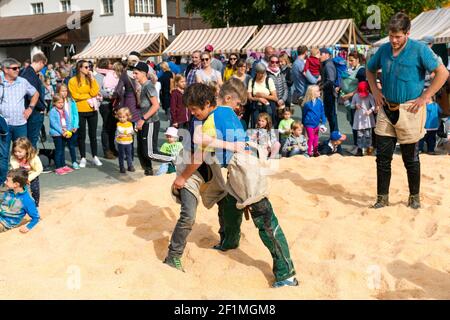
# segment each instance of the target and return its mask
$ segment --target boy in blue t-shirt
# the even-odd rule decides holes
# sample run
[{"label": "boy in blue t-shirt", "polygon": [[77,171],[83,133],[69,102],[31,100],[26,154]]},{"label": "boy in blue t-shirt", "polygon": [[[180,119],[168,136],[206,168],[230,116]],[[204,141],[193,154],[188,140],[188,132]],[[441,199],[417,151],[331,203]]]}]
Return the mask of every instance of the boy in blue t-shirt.
[{"label": "boy in blue t-shirt", "polygon": [[[223,167],[227,167],[236,151],[244,150],[245,146],[246,136],[239,119],[231,107],[216,106],[215,99],[215,92],[205,84],[193,84],[186,90],[184,100],[186,100],[185,104],[189,109],[194,117],[205,122],[196,128],[193,139],[198,148],[194,157],[196,161],[188,165],[182,174],[178,176],[174,182],[174,188],[182,189],[189,178],[198,168],[202,162],[210,157],[215,157]],[[258,230],[261,239],[270,252],[273,259],[273,268],[275,279],[272,287],[297,286],[298,282],[295,276],[295,270],[290,255],[287,241],[275,215],[270,202],[266,196],[260,200],[245,207],[250,213],[253,221]],[[224,251],[238,247],[240,238],[240,227],[244,210],[236,208],[237,200],[229,194],[224,198],[225,204],[225,211],[221,221],[224,225],[225,239],[215,248]],[[225,83],[220,95],[225,97],[224,91]],[[243,184],[243,188],[248,187]]]},{"label": "boy in blue t-shirt", "polygon": [[5,181],[6,186],[9,190],[4,194],[0,206],[0,232],[4,232],[19,226],[26,214],[28,214],[32,220],[28,224],[23,226],[19,229],[21,233],[26,233],[32,229],[39,221],[40,217],[35,202],[25,188],[28,183],[28,172],[21,168],[9,171],[6,182]]}]

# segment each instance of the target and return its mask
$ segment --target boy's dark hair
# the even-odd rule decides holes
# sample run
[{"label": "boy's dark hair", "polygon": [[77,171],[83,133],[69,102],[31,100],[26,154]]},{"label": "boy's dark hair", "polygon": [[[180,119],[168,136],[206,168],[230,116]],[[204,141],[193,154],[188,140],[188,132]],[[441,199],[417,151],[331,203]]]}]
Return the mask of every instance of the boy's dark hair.
[{"label": "boy's dark hair", "polygon": [[402,32],[406,34],[406,33],[410,31],[411,26],[411,22],[409,18],[406,14],[402,12],[398,12],[391,18],[389,23],[388,30],[395,33],[398,32]]},{"label": "boy's dark hair", "polygon": [[183,95],[183,104],[187,107],[197,107],[203,110],[208,101],[212,106],[216,106],[216,98],[215,94],[216,94],[215,90],[211,86],[201,83],[196,83],[187,87]]},{"label": "boy's dark hair", "polygon": [[20,187],[24,188],[28,183],[28,172],[26,169],[22,168],[16,168],[18,169],[13,169],[9,171],[7,177],[10,177],[14,183],[19,183]]}]

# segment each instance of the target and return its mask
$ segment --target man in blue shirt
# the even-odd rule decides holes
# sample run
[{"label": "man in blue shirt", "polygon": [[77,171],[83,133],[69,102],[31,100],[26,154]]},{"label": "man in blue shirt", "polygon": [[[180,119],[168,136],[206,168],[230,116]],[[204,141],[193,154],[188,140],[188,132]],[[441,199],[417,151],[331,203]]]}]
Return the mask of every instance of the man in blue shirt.
[{"label": "man in blue shirt", "polygon": [[[408,202],[408,206],[414,209],[420,208],[420,179],[419,142],[425,133],[426,104],[445,82],[448,76],[448,72],[443,65],[439,63],[431,49],[421,42],[409,39],[411,23],[407,15],[403,13],[398,13],[391,18],[389,25],[389,43],[382,45],[368,63],[366,73],[378,110],[377,123],[375,131],[377,138],[377,202],[371,207],[379,208],[389,205],[389,189],[391,174],[391,163],[397,140],[400,144],[403,161],[407,172],[410,195]],[[424,91],[424,81],[426,71],[435,73],[435,77],[428,89]],[[380,68],[382,72],[382,91],[376,86],[376,73]]]},{"label": "man in blue shirt", "polygon": [[[25,79],[18,76],[20,67],[20,63],[16,60],[11,58],[7,58],[2,62],[4,75],[4,79],[0,79],[0,113],[6,121],[8,125],[8,131],[5,135],[0,135],[0,186],[6,179],[9,163],[11,141],[15,141],[18,137],[27,137],[27,121],[32,113],[39,99],[39,94],[33,86]],[[25,107],[25,96],[31,97],[29,104]]]},{"label": "man in blue shirt", "polygon": [[291,74],[293,81],[293,86],[294,90],[292,99],[294,103],[301,105],[304,96],[306,92],[307,80],[304,74],[304,69],[306,61],[305,61],[308,50],[307,46],[299,46],[297,50],[298,56],[294,63],[292,67]]},{"label": "man in blue shirt", "polygon": [[[42,53],[36,53],[32,59],[32,63],[20,73],[20,76],[28,81],[36,90],[39,94],[39,98],[37,103],[27,122],[27,136],[34,148],[36,148],[39,137],[44,120],[44,112],[46,109],[46,104],[44,98],[44,89],[39,74],[43,69],[47,62],[46,56]],[[26,97],[25,102],[26,109],[30,103],[30,99]]]}]

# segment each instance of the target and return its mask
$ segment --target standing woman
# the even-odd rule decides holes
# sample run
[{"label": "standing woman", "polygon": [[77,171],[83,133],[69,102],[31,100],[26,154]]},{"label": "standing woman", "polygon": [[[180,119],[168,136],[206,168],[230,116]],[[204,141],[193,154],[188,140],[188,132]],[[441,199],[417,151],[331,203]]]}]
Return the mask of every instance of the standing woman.
[{"label": "standing woman", "polygon": [[281,73],[284,77],[288,88],[288,97],[285,103],[286,107],[286,108],[290,109],[291,105],[291,88],[293,84],[293,80],[291,76],[291,72],[292,66],[289,56],[285,53],[283,53],[283,54],[279,56],[279,61],[280,65]]},{"label": "standing woman", "polygon": [[279,112],[282,116],[282,112],[286,106],[286,102],[288,98],[288,89],[284,75],[281,73],[280,62],[278,56],[272,55],[269,59],[269,64],[267,68],[267,73],[268,77],[273,79],[276,88],[278,99],[276,103],[276,111],[272,116],[273,125],[276,129],[278,127],[279,117],[280,119]]},{"label": "standing woman", "polygon": [[162,107],[164,110],[166,115],[169,115],[170,103],[170,96],[174,86],[173,83],[174,79],[174,76],[167,62],[162,62],[160,65],[161,69],[163,72],[158,78],[158,80],[161,84],[161,96],[160,94]]},{"label": "standing woman", "polygon": [[223,83],[221,73],[211,67],[211,54],[208,52],[203,52],[201,56],[201,61],[202,69],[197,71],[196,74],[196,83],[203,83],[209,85],[212,83],[210,82],[216,82],[219,87],[221,87]]},{"label": "standing woman", "polygon": [[86,167],[86,147],[85,143],[86,137],[86,124],[87,122],[88,132],[94,164],[98,166],[103,165],[97,156],[97,137],[98,111],[88,103],[89,99],[96,98],[100,91],[99,86],[93,75],[89,62],[85,60],[81,60],[77,62],[76,69],[76,75],[70,79],[68,85],[70,93],[76,103],[79,116],[78,144],[80,152],[81,160],[79,165],[82,168]]},{"label": "standing woman", "polygon": [[[364,57],[356,51],[352,51],[348,57],[348,63],[351,70],[350,76],[342,80],[342,85],[340,89],[340,93],[341,99],[344,105],[347,109],[347,119],[349,122],[351,127],[353,128],[353,122],[355,114],[355,109],[351,108],[351,104],[353,96],[357,93],[357,89],[359,82],[366,81],[366,71],[364,65],[363,66],[364,60],[363,62]],[[356,154],[358,149],[357,138],[357,130],[353,130],[353,136],[354,148],[349,152]]]},{"label": "standing woman", "polygon": [[138,93],[139,89],[139,85],[135,79],[133,78],[133,74],[128,69],[135,65],[138,60],[128,58],[128,61],[124,61],[124,68],[112,96],[113,102],[113,107],[115,111],[123,107],[127,107],[130,109],[132,116],[131,122],[135,125],[140,118],[139,101]]},{"label": "standing woman", "polygon": [[229,57],[228,62],[225,68],[223,78],[224,82],[231,78],[237,71],[237,62],[239,59],[238,55],[233,53],[229,55]]},{"label": "standing woman", "polygon": [[274,81],[267,76],[265,64],[260,63],[255,64],[255,70],[256,74],[254,78],[249,81],[248,88],[248,100],[250,101],[251,115],[251,128],[256,128],[259,114],[264,112],[270,114],[273,120],[275,115],[274,114],[276,111],[276,104],[278,101],[277,93]]},{"label": "standing woman", "polygon": [[136,128],[138,131],[137,139],[138,143],[138,156],[145,175],[153,175],[152,160],[160,162],[170,162],[174,160],[174,158],[160,152],[157,144],[158,142],[158,135],[160,127],[160,122],[158,113],[160,106],[157,97],[157,93],[154,85],[151,80],[148,80],[147,75],[149,71],[149,68],[147,64],[139,61],[133,68],[133,73],[134,77],[141,86],[140,95],[140,109],[141,115],[139,120],[136,124]]}]

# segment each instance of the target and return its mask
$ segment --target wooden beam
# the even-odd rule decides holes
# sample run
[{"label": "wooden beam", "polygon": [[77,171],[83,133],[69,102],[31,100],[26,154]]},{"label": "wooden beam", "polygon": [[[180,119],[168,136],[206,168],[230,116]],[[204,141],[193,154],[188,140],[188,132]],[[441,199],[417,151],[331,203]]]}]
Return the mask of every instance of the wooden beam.
[{"label": "wooden beam", "polygon": [[179,18],[180,16],[180,0],[176,0],[176,18]]},{"label": "wooden beam", "polygon": [[353,24],[352,22],[349,26],[348,32],[349,30],[348,43],[348,52],[349,54],[351,49],[352,33],[352,28]]},{"label": "wooden beam", "polygon": [[355,44],[354,50],[357,51],[357,40],[356,31],[356,27],[354,22],[352,22],[353,28],[352,28],[353,30],[354,45]]}]

